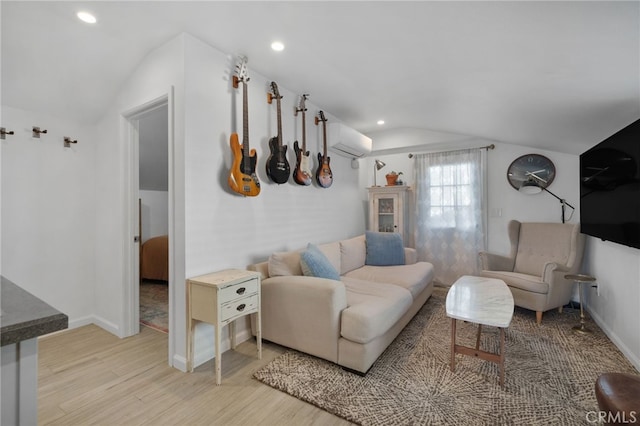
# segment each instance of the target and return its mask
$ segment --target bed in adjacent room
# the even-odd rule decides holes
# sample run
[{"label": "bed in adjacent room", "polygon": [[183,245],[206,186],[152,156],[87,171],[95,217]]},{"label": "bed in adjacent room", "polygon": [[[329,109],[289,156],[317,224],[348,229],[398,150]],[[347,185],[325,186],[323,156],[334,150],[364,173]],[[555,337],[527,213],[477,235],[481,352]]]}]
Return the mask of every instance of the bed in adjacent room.
[{"label": "bed in adjacent room", "polygon": [[168,237],[167,235],[151,237],[150,239],[143,243],[141,251],[140,264],[141,273],[140,273],[141,279],[156,280],[167,282],[169,280],[168,265]]}]

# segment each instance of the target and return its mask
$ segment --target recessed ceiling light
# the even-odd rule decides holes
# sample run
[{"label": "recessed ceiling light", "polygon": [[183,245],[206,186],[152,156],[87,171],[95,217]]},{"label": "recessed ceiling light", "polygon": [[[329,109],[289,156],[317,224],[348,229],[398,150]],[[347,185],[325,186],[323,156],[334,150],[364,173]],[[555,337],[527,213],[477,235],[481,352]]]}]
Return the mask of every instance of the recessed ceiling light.
[{"label": "recessed ceiling light", "polygon": [[95,16],[87,12],[82,11],[77,13],[77,17],[84,22],[88,23],[93,24],[97,22],[97,20]]},{"label": "recessed ceiling light", "polygon": [[284,45],[282,42],[278,41],[275,41],[271,43],[271,48],[275,51],[280,51],[284,50]]},{"label": "recessed ceiling light", "polygon": [[378,120],[377,123],[379,125],[384,125],[385,123],[385,121],[383,120]]}]

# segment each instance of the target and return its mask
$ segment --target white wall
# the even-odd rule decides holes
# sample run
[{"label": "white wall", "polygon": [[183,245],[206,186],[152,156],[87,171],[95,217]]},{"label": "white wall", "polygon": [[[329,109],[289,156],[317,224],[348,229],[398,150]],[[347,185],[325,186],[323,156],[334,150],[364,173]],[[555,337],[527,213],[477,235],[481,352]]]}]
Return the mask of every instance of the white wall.
[{"label": "white wall", "polygon": [[[170,149],[169,166],[174,168],[174,181],[169,183],[169,195],[173,197],[173,210],[169,210],[169,222],[175,221],[175,234],[168,233],[176,250],[174,254],[170,249],[171,292],[176,291],[175,281],[184,281],[184,159],[184,35],[180,35],[148,54],[123,86],[98,126],[99,141],[95,158],[96,178],[96,192],[100,195],[95,202],[96,228],[96,314],[100,319],[99,325],[117,335],[123,337],[133,332],[128,326],[132,321],[127,315],[129,305],[135,305],[130,297],[128,283],[132,283],[133,259],[138,247],[133,242],[135,228],[129,228],[128,224],[137,224],[137,200],[128,197],[135,180],[131,173],[138,159],[132,154],[129,146],[128,125],[124,115],[132,110],[160,98],[167,97],[173,99],[174,117],[168,126],[175,138],[175,145]],[[175,347],[174,335],[170,335],[170,361]],[[174,187],[179,188],[172,193]]]},{"label": "white wall", "polygon": [[[358,171],[351,168],[351,160],[334,154],[330,160],[335,182],[330,188],[324,189],[314,185],[306,187],[290,182],[280,185],[269,182],[264,166],[269,153],[268,139],[277,134],[276,103],[270,105],[265,101],[270,79],[255,73],[249,68],[248,99],[250,146],[258,151],[257,171],[261,182],[261,193],[256,197],[242,197],[230,191],[226,182],[232,159],[229,144],[231,131],[237,128],[242,138],[242,89],[231,88],[230,76],[237,60],[191,37],[187,37],[186,47],[185,140],[186,277],[190,277],[227,268],[245,268],[248,264],[265,260],[273,251],[300,248],[311,242],[319,243],[349,237],[363,232],[365,227],[363,205],[356,195],[361,186],[358,181]],[[292,115],[300,94],[289,92],[284,81],[277,82],[282,99],[282,120],[283,142],[289,145],[289,161],[292,169],[296,165],[291,146],[295,138],[300,136],[300,118]],[[321,148],[322,129],[313,125],[313,116],[318,110],[311,97],[307,103],[307,146],[315,157]],[[199,327],[195,350],[200,361],[213,357],[213,328]],[[184,300],[177,299],[177,329],[184,329]],[[326,116],[331,121],[336,119],[327,112]]]},{"label": "white wall", "polygon": [[595,277],[600,288],[600,296],[594,288],[585,291],[589,312],[598,324],[639,371],[640,369],[640,308],[640,250],[614,243],[602,241],[593,237],[588,237],[585,255],[584,269],[586,273]]},{"label": "white wall", "polygon": [[168,191],[152,191],[140,190],[140,194],[142,209],[142,234],[142,243],[153,237],[163,235],[168,235],[168,212],[169,206]]},{"label": "white wall", "polygon": [[[16,133],[2,141],[2,275],[69,316],[71,327],[93,322],[93,285],[95,272],[94,185],[94,159],[96,147],[96,136],[92,129],[63,119],[25,111],[2,105],[2,125]],[[39,139],[32,138],[32,125],[48,131]],[[64,135],[79,142],[66,149],[63,144]]]}]

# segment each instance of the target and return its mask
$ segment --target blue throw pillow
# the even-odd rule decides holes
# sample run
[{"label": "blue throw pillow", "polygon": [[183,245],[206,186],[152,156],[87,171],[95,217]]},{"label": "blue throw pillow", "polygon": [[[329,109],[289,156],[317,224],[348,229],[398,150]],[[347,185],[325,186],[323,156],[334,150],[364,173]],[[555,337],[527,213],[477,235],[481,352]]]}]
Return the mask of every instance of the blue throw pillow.
[{"label": "blue throw pillow", "polygon": [[316,246],[310,243],[305,251],[301,255],[301,268],[305,276],[311,276],[331,279],[336,280],[340,280],[340,275],[321,250]]},{"label": "blue throw pillow", "polygon": [[380,232],[366,231],[366,257],[365,264],[375,266],[405,265],[405,255],[402,237],[399,233]]}]

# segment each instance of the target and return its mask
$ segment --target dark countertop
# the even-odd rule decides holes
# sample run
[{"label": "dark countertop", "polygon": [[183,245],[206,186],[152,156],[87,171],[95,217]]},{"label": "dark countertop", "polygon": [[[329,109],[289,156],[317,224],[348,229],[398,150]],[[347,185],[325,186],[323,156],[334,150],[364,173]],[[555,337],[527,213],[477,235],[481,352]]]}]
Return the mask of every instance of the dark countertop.
[{"label": "dark countertop", "polygon": [[17,343],[21,341],[30,339],[56,331],[68,328],[68,316],[60,312],[43,301],[16,285],[8,279],[1,277],[1,287],[0,296],[1,302],[0,325],[0,332],[1,346]]}]

